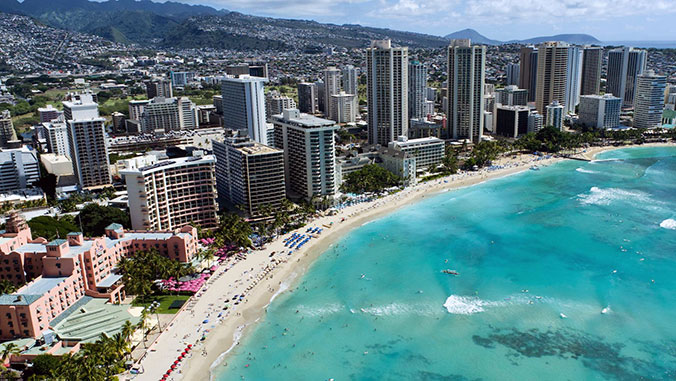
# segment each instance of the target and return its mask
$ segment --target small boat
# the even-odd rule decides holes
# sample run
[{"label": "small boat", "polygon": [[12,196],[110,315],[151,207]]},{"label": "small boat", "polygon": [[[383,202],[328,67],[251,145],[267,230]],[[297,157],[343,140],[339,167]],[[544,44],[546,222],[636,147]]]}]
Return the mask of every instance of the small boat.
[{"label": "small boat", "polygon": [[536,165],[534,165],[530,167],[530,170],[534,170],[536,171],[541,169]]},{"label": "small boat", "polygon": [[562,319],[566,319],[567,317],[565,314],[561,313],[560,314],[560,318]]},{"label": "small boat", "polygon": [[453,275],[459,275],[459,273],[457,271],[448,269],[444,269],[443,271],[442,269],[442,273]]},{"label": "small boat", "polygon": [[610,312],[610,308],[609,306],[604,308],[601,311],[602,314],[608,314],[606,313]]}]

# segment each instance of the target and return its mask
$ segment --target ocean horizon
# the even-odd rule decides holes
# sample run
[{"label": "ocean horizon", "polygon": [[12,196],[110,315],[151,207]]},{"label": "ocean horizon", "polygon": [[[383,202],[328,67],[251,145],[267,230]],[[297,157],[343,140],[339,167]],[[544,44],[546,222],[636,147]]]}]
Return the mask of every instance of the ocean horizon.
[{"label": "ocean horizon", "polygon": [[[347,380],[405,379],[426,380],[631,380],[642,379],[669,380],[676,378],[676,304],[673,297],[676,282],[676,147],[642,147],[604,152],[591,162],[565,161],[546,167],[435,195],[359,227],[331,246],[289,290],[277,296],[267,308],[267,313],[213,371],[215,380]],[[444,270],[455,270],[459,275],[446,274]]]},{"label": "ocean horizon", "polygon": [[651,41],[647,40],[643,41],[638,40],[636,41],[605,41],[601,43],[604,46],[628,46],[638,48],[644,48],[667,49],[676,49],[676,40],[672,41],[660,40],[655,40]]}]

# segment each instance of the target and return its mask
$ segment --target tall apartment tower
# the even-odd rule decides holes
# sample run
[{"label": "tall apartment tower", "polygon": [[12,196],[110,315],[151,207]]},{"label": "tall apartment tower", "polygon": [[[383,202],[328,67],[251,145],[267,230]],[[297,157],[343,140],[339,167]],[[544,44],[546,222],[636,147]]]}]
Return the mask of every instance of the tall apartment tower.
[{"label": "tall apartment tower", "polygon": [[506,81],[507,85],[517,85],[519,84],[520,76],[520,68],[519,64],[509,63],[506,68]]},{"label": "tall apartment tower", "polygon": [[298,107],[301,112],[310,114],[314,114],[318,112],[318,108],[317,99],[318,96],[317,91],[317,87],[315,83],[300,83],[297,85],[298,93]]},{"label": "tall apartment tower", "polygon": [[512,85],[509,85],[503,88],[495,90],[495,103],[498,104],[513,106],[519,105],[526,106],[528,102],[528,92],[524,89],[520,89],[516,86]]},{"label": "tall apartment tower", "polygon": [[409,63],[408,71],[409,77],[408,101],[409,111],[409,118],[421,119],[426,117],[425,109],[427,80],[427,69],[424,64],[423,64],[418,61],[413,61]]},{"label": "tall apartment tower", "polygon": [[152,99],[157,97],[173,98],[173,92],[172,85],[171,81],[163,79],[155,79],[151,81],[146,83],[146,90],[148,99]]},{"label": "tall apartment tower", "polygon": [[331,96],[335,95],[340,93],[341,77],[341,71],[335,67],[328,67],[324,72],[324,106],[325,108],[324,113],[324,117],[330,119],[335,120],[335,111],[332,107],[331,102]]},{"label": "tall apartment tower", "polygon": [[468,139],[474,142],[479,142],[484,131],[484,119],[483,115],[485,98],[484,97],[486,46],[472,46],[470,40],[464,40],[452,40],[448,50],[448,93],[447,102],[449,135],[454,139]]},{"label": "tall apartment tower", "polygon": [[215,160],[213,156],[200,156],[176,158],[169,161],[163,161],[157,162],[154,158],[148,161],[155,163],[139,168],[130,168],[120,172],[125,177],[128,193],[130,214],[133,230],[173,230],[191,224],[198,224],[203,227],[210,228],[215,227],[217,223]]},{"label": "tall apartment tower", "polygon": [[315,117],[307,114],[301,114],[298,110],[289,109],[284,111],[282,115],[274,115],[271,120],[274,125],[274,139],[276,147],[284,151],[285,174],[287,194],[293,198],[301,198],[309,202],[321,198],[327,197],[332,199],[337,191],[335,146],[334,133],[339,128],[334,121]]},{"label": "tall apartment tower", "polygon": [[290,97],[281,95],[282,94],[274,90],[269,92],[266,96],[266,118],[269,119],[272,115],[281,114],[284,109],[297,108],[295,101]]},{"label": "tall apartment tower", "polygon": [[142,113],[140,116],[141,128],[143,133],[155,133],[160,134],[178,130],[191,129],[196,129],[198,126],[197,107],[187,97],[175,98],[166,98],[158,96],[142,106]]},{"label": "tall apartment tower", "polygon": [[367,49],[367,88],[368,110],[368,144],[379,144],[385,147],[400,136],[407,136],[409,123],[408,109],[408,47],[392,48],[390,40],[378,40],[371,43],[371,47]]},{"label": "tall apartment tower", "polygon": [[348,65],[342,68],[342,89],[345,93],[350,94],[358,95],[358,69],[351,65]]},{"label": "tall apartment tower", "polygon": [[607,78],[606,93],[610,93],[622,99],[623,107],[632,107],[634,103],[635,90],[638,76],[646,70],[647,60],[647,52],[644,50],[637,50],[630,47],[624,47],[622,48],[610,50],[608,54],[608,61]]},{"label": "tall apartment tower", "polygon": [[566,113],[575,113],[580,101],[581,88],[583,65],[583,51],[580,47],[570,46],[568,49],[568,58],[566,80],[566,87],[564,105],[564,109]]},{"label": "tall apartment tower", "polygon": [[357,105],[356,96],[353,94],[348,94],[342,91],[340,93],[331,96],[331,106],[334,111],[334,116],[333,120],[337,123],[352,123],[356,121]]},{"label": "tall apartment tower", "polygon": [[546,106],[546,126],[550,126],[554,127],[559,130],[563,130],[563,123],[564,107],[555,99],[552,103]]},{"label": "tall apartment tower", "polygon": [[266,206],[276,210],[281,207],[282,203],[286,196],[284,176],[284,151],[252,141],[247,137],[234,136],[225,138],[224,142],[213,141],[213,148],[216,159],[216,179],[219,202],[224,207],[232,208],[243,207],[248,215],[254,217],[261,216]]},{"label": "tall apartment tower", "polygon": [[105,130],[105,119],[99,116],[98,105],[94,102],[92,93],[83,93],[76,99],[63,102],[64,118],[66,122],[70,149],[70,156],[73,166],[73,172],[77,177],[80,187],[84,189],[93,189],[105,187],[111,184],[111,176],[108,151],[106,143]]},{"label": "tall apartment tower", "polygon": [[58,155],[70,157],[71,153],[68,135],[68,130],[64,116],[62,115],[55,119],[49,122],[42,123],[43,128],[45,135],[49,152]]},{"label": "tall apartment tower", "polygon": [[522,47],[520,51],[519,76],[519,80],[518,87],[528,91],[528,102],[534,102],[535,98],[537,78],[538,49],[532,46],[528,47]]},{"label": "tall apartment tower", "polygon": [[634,100],[634,122],[633,126],[637,128],[644,128],[661,127],[662,115],[664,107],[664,96],[667,80],[666,76],[656,75],[653,70],[648,70],[638,76],[636,90]]},{"label": "tall apartment tower", "polygon": [[17,140],[17,136],[13,124],[11,114],[9,110],[0,111],[0,148],[6,148],[10,146],[9,143]]},{"label": "tall apartment tower", "polygon": [[559,104],[565,103],[568,88],[567,84],[569,72],[568,67],[570,46],[568,44],[559,42],[547,42],[538,46],[538,58],[535,102],[537,111],[544,116],[545,120],[548,120],[546,113],[548,105],[555,101]]},{"label": "tall apartment tower", "polygon": [[601,73],[603,58],[603,49],[600,47],[594,47],[588,46],[583,49],[582,79],[581,86],[581,95],[596,95],[600,93],[600,87]]},{"label": "tall apartment tower", "polygon": [[230,129],[238,131],[245,131],[251,139],[262,144],[267,144],[267,131],[265,106],[264,83],[268,81],[266,78],[243,75],[238,78],[227,78],[222,81],[223,111],[225,124],[224,127]]}]

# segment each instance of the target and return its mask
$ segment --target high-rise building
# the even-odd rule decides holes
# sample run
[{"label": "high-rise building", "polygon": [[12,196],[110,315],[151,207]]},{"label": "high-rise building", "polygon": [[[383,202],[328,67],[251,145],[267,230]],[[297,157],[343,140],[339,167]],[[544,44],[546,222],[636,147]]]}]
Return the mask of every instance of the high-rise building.
[{"label": "high-rise building", "polygon": [[371,47],[367,49],[367,93],[368,115],[368,144],[379,144],[386,147],[389,142],[396,140],[398,136],[407,136],[409,120],[408,113],[408,47],[392,48],[390,40],[380,40],[371,42]]},{"label": "high-rise building", "polygon": [[155,133],[159,134],[168,132],[186,129],[194,129],[198,127],[197,110],[196,106],[187,97],[173,98],[155,97],[150,102],[143,105],[143,111],[140,118],[142,133]]},{"label": "high-rise building", "polygon": [[72,100],[63,102],[64,118],[66,122],[70,149],[71,152],[69,156],[73,165],[73,172],[77,177],[80,187],[84,189],[92,189],[105,187],[111,185],[111,176],[105,132],[105,119],[99,116],[98,106],[93,100],[92,93],[83,93]]},{"label": "high-rise building", "polygon": [[351,65],[346,65],[342,70],[342,89],[345,93],[349,94],[353,94],[358,95],[358,84],[359,76],[358,69]]},{"label": "high-rise building", "polygon": [[224,126],[226,128],[238,131],[245,131],[251,139],[262,144],[267,144],[267,133],[265,103],[264,86],[267,79],[259,77],[245,76],[244,75],[237,78],[227,78],[222,83]]},{"label": "high-rise building", "polygon": [[182,87],[194,81],[196,77],[196,72],[178,72],[170,71],[170,77],[172,86],[178,87]]},{"label": "high-rise building", "polygon": [[408,70],[409,79],[408,84],[408,96],[409,118],[414,119],[426,118],[425,109],[426,94],[427,82],[427,69],[424,64],[417,61],[413,61],[409,63]]},{"label": "high-rise building", "polygon": [[146,91],[148,99],[152,99],[158,97],[172,98],[173,96],[172,82],[164,79],[158,78],[160,79],[153,79],[152,81],[146,82]]},{"label": "high-rise building", "polygon": [[564,107],[557,100],[553,100],[550,104],[546,106],[545,111],[546,111],[545,118],[547,127],[551,126],[561,131],[563,128],[563,123]]},{"label": "high-rise building", "polygon": [[568,58],[566,80],[566,86],[565,99],[563,103],[565,113],[576,113],[576,106],[579,105],[581,91],[581,87],[583,63],[583,50],[578,47],[572,46],[568,48]]},{"label": "high-rise building", "polygon": [[129,119],[132,120],[140,120],[144,110],[145,105],[146,105],[151,101],[147,100],[131,100],[128,107],[129,109]]},{"label": "high-rise building", "polygon": [[317,102],[318,110],[322,112],[323,113],[328,112],[326,111],[325,98],[325,88],[324,83],[321,79],[315,82],[315,83],[317,91]]},{"label": "high-rise building", "polygon": [[340,93],[341,75],[341,71],[334,67],[328,67],[324,72],[323,80],[324,84],[324,104],[326,108],[324,111],[324,117],[335,121],[335,110],[332,109],[331,99],[332,95]]},{"label": "high-rise building", "polygon": [[494,124],[495,124],[494,133],[497,135],[512,138],[516,138],[521,135],[528,133],[529,109],[527,106],[498,105],[496,108]]},{"label": "high-rise building", "polygon": [[216,178],[219,201],[223,207],[234,208],[243,207],[247,214],[254,217],[262,215],[266,207],[276,210],[280,208],[286,196],[284,165],[284,151],[252,141],[247,137],[235,137],[226,137],[224,143],[213,141],[213,148],[216,159]]},{"label": "high-rise building", "polygon": [[332,199],[337,191],[336,170],[336,160],[334,134],[339,127],[333,121],[315,117],[292,109],[284,110],[283,114],[273,116],[275,146],[284,151],[286,193],[292,198],[300,198],[311,201],[327,197]]},{"label": "high-rise building", "polygon": [[[197,224],[202,227],[209,228],[215,227],[217,223],[216,184],[213,155],[176,158],[171,160],[157,162],[140,168],[129,168],[120,172],[125,178],[128,192],[129,206],[132,227],[136,230],[171,230],[183,227],[190,224]],[[152,157],[145,162],[152,162],[157,160]]]},{"label": "high-rise building", "polygon": [[537,78],[538,56],[538,49],[532,46],[529,47],[522,47],[520,51],[519,74],[519,82],[518,84],[519,88],[524,89],[528,91],[528,102],[534,102],[535,98]]},{"label": "high-rise building", "polygon": [[281,95],[278,91],[270,91],[266,96],[266,118],[269,119],[273,115],[281,114],[284,109],[296,108],[296,104],[294,100],[290,97]]},{"label": "high-rise building", "polygon": [[536,111],[531,111],[528,117],[528,132],[531,133],[536,133],[542,129],[544,124],[544,117]]},{"label": "high-rise building", "polygon": [[611,94],[603,95],[585,95],[581,96],[581,100],[579,108],[579,116],[578,123],[589,127],[606,129],[620,126],[621,99]]},{"label": "high-rise building", "polygon": [[348,94],[342,91],[339,93],[331,96],[331,107],[334,112],[334,121],[337,123],[351,123],[356,121],[357,106],[356,95],[352,94]]},{"label": "high-rise building", "polygon": [[267,62],[261,61],[251,61],[249,62],[230,66],[226,66],[225,72],[229,75],[238,76],[243,75],[247,75],[265,78],[268,78],[268,66]]},{"label": "high-rise building", "polygon": [[607,73],[606,92],[621,98],[623,107],[632,107],[634,103],[635,89],[638,76],[646,70],[647,60],[647,52],[644,50],[639,50],[628,47],[613,49],[608,52],[608,66]]},{"label": "high-rise building", "polygon": [[638,76],[634,100],[634,121],[633,126],[637,128],[646,128],[661,127],[662,115],[664,107],[664,94],[667,80],[666,76],[658,75],[652,70],[647,70]]},{"label": "high-rise building", "polygon": [[[579,48],[571,47],[569,44],[560,42],[547,42],[538,46],[538,61],[536,87],[536,110],[545,116],[545,120],[548,120],[546,115],[547,107],[555,100],[560,106],[565,106],[564,102],[575,103],[576,94],[579,99],[579,69],[581,69],[581,63],[579,53]],[[572,110],[574,111],[575,105],[572,105]],[[570,110],[569,106],[566,110]]]},{"label": "high-rise building", "polygon": [[600,93],[600,85],[603,56],[603,48],[587,46],[583,50],[583,61],[582,72],[581,91],[581,95],[594,95]]},{"label": "high-rise building", "polygon": [[318,112],[317,97],[317,87],[315,83],[308,83],[299,83],[297,87],[298,91],[298,108],[301,112],[310,114],[314,114]]},{"label": "high-rise building", "polygon": [[17,149],[4,149],[0,151],[0,193],[11,192],[26,189],[30,187],[40,179],[40,174],[39,163],[36,150],[25,145]]},{"label": "high-rise building", "polygon": [[11,114],[9,110],[0,111],[0,147],[5,148],[9,147],[11,142],[17,142],[17,137],[16,132],[13,125]]},{"label": "high-rise building", "polygon": [[499,89],[495,89],[495,103],[498,104],[513,106],[519,105],[526,106],[528,102],[528,91],[524,89],[519,89],[517,86],[512,85]]},{"label": "high-rise building", "polygon": [[506,84],[509,85],[517,85],[519,84],[520,76],[520,66],[519,64],[509,63],[506,68]]},{"label": "high-rise building", "polygon": [[196,105],[187,97],[181,97],[176,100],[178,108],[180,121],[180,129],[188,129],[190,130],[198,128],[199,124]]},{"label": "high-rise building", "polygon": [[474,142],[479,142],[483,134],[484,124],[484,94],[486,46],[472,46],[470,40],[452,40],[448,50],[448,92],[447,107],[449,118],[449,134],[454,139],[468,139]]},{"label": "high-rise building", "polygon": [[39,115],[40,123],[50,122],[51,121],[55,119],[60,115],[63,113],[57,109],[50,104],[49,103],[46,107],[42,107],[37,109]]},{"label": "high-rise building", "polygon": [[429,101],[435,102],[437,99],[437,88],[431,87],[427,87],[426,90],[426,99]]},{"label": "high-rise building", "polygon": [[49,152],[58,155],[62,155],[70,158],[71,153],[68,135],[68,130],[65,119],[63,115],[58,118],[51,121],[42,123],[43,128]]},{"label": "high-rise building", "polygon": [[671,110],[675,110],[676,108],[676,85],[667,85],[667,87],[665,91],[665,97],[664,101],[665,103],[665,108],[667,108]]}]

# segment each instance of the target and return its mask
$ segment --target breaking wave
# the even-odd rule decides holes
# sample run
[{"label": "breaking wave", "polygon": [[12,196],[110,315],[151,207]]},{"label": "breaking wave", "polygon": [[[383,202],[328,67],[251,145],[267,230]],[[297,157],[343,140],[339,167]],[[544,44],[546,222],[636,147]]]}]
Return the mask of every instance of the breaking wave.
[{"label": "breaking wave", "polygon": [[605,188],[592,187],[588,194],[578,194],[581,203],[585,204],[604,205],[608,205],[615,201],[630,199],[634,199],[635,201],[646,202],[650,202],[650,198],[648,194],[638,191],[632,191],[616,188]]},{"label": "breaking wave", "polygon": [[576,169],[577,172],[591,174],[598,174],[599,172],[594,171],[585,169],[580,167]]},{"label": "breaking wave", "polygon": [[671,219],[666,219],[660,223],[660,227],[667,229],[674,230],[676,230],[676,220],[669,218]]}]

